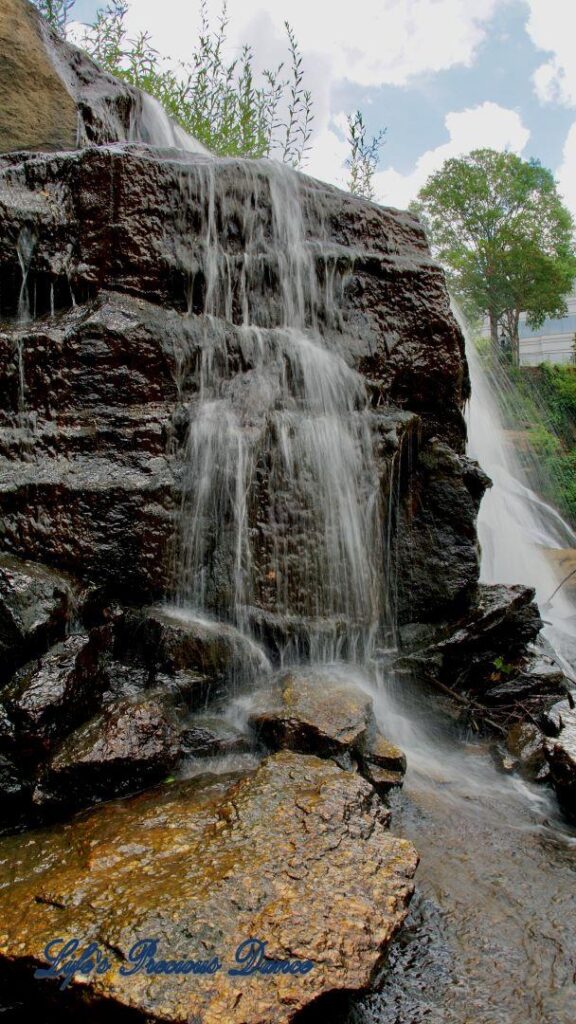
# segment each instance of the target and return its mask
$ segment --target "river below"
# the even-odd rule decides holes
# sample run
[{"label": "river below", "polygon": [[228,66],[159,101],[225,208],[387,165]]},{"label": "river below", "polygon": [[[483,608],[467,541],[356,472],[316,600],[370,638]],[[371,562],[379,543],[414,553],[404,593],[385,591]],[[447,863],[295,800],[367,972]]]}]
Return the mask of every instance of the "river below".
[{"label": "river below", "polygon": [[576,832],[560,819],[554,797],[544,789],[528,785],[498,770],[488,747],[448,737],[441,725],[430,728],[430,706],[425,727],[412,706],[410,717],[386,713],[386,701],[380,705],[380,718],[388,718],[388,730],[403,744],[408,756],[408,771],[403,791],[394,798],[392,830],[412,840],[422,856],[411,914],[392,951],[381,993],[363,1001],[353,1012],[354,1024],[572,1024],[576,1021]]}]

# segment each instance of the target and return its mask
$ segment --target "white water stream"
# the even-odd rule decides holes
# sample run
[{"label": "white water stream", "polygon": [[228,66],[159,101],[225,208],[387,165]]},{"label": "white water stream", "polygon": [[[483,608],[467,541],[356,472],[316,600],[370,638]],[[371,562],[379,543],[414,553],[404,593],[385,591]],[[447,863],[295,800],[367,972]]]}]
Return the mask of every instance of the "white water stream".
[{"label": "white water stream", "polygon": [[[311,660],[332,660],[343,651],[353,659],[366,660],[386,606],[379,471],[374,453],[376,433],[364,381],[325,340],[321,328],[338,322],[337,294],[340,284],[333,275],[320,284],[315,263],[326,256],[321,242],[313,249],[305,240],[298,176],[288,168],[266,161],[236,162],[233,192],[219,191],[221,180],[212,161],[183,172],[182,193],[200,203],[202,252],[190,271],[190,312],[204,314],[207,334],[196,371],[196,394],[189,407],[190,418],[177,571],[177,604],[231,622],[247,633],[258,610],[290,623],[295,635],[283,654],[288,661],[305,654]],[[231,224],[236,224],[242,247],[235,254],[227,234]],[[321,225],[324,214],[320,197],[313,215]],[[220,331],[217,320],[230,326]]]}]

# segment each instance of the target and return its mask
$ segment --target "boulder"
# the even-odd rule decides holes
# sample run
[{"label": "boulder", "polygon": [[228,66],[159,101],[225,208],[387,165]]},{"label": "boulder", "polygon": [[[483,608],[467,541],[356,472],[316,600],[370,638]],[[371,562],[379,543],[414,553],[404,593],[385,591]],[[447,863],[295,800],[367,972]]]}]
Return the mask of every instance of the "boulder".
[{"label": "boulder", "polygon": [[68,621],[74,602],[74,588],[70,580],[40,564],[25,562],[7,555],[0,555],[0,679],[8,677],[14,669],[35,654],[43,653],[51,643],[64,637]]},{"label": "boulder", "polygon": [[97,708],[107,680],[101,666],[102,643],[106,640],[99,631],[93,631],[91,635],[75,634],[50,649],[47,654],[21,668],[0,694],[6,712],[14,726],[18,742],[19,755],[36,759],[40,757],[77,724]]},{"label": "boulder", "polygon": [[205,714],[196,714],[188,717],[185,721],[180,723],[180,742],[184,756],[196,758],[217,757],[237,753],[242,753],[250,751],[251,745],[247,735],[228,722],[221,716]]},{"label": "boulder", "polygon": [[573,701],[561,701],[554,705],[545,716],[548,734],[557,733],[546,740],[546,755],[550,770],[550,778],[562,809],[571,820],[576,821],[576,712]]},{"label": "boulder", "polygon": [[167,606],[127,612],[117,625],[115,648],[117,654],[125,660],[146,666],[151,673],[159,673],[179,681],[184,689],[187,677],[198,682],[188,688],[188,702],[191,707],[197,707],[205,703],[207,698],[214,699],[243,684],[254,685],[256,679],[269,673],[271,666],[263,650],[249,637],[230,625],[200,616],[183,608]]},{"label": "boulder", "polygon": [[260,740],[271,749],[289,749],[303,753],[313,753],[325,757],[357,756],[367,743],[370,735],[375,729],[375,720],[371,698],[345,679],[322,670],[305,669],[286,672],[273,681],[272,689],[258,692],[249,713],[249,723]]},{"label": "boulder", "polygon": [[515,764],[526,777],[535,782],[541,782],[548,781],[550,774],[547,758],[546,738],[540,729],[534,723],[521,720],[514,725],[506,737],[506,747],[514,759]]},{"label": "boulder", "polygon": [[359,768],[364,777],[370,782],[381,796],[386,796],[391,789],[402,785],[407,765],[406,758],[403,752],[378,731],[372,733],[360,753]]},{"label": "boulder", "polygon": [[483,584],[478,587],[474,603],[468,612],[454,621],[443,621],[429,625],[414,623],[401,630],[402,651],[398,667],[414,672],[423,680],[438,680],[452,689],[466,690],[475,693],[489,690],[500,662],[507,668],[513,668],[516,673],[522,670],[513,663],[525,656],[527,645],[536,639],[543,624],[534,598],[534,590],[528,587]]},{"label": "boulder", "polygon": [[[329,761],[282,752],[266,760],[253,774],[237,781],[206,779],[178,783],[130,799],[101,806],[61,827],[0,839],[0,978],[16,964],[24,979],[20,992],[38,991],[45,983],[30,978],[35,966],[46,964],[45,946],[59,936],[78,937],[83,947],[93,940],[109,962],[106,971],[73,978],[69,989],[50,988],[58,1007],[74,1001],[82,1010],[131,1011],[163,1023],[201,1020],[206,1024],[290,1024],[307,1005],[322,1020],[323,1007],[353,991],[370,989],[378,977],[388,946],[407,914],[417,857],[409,841],[392,837],[386,829],[387,813],[368,784],[355,773],[345,772]],[[155,960],[219,961],[214,972],[179,976],[168,973],[119,975],[130,963],[131,950],[146,937],[156,941]],[[265,943],[266,958],[296,963],[295,973],[231,975],[239,945],[249,939]]]},{"label": "boulder", "polygon": [[179,752],[177,728],[172,718],[160,702],[151,698],[138,701],[120,701],[106,708],[103,712],[82,725],[68,736],[55,752],[42,774],[34,794],[34,802],[40,806],[57,803],[69,806],[81,806],[139,789],[162,779],[174,765]]}]

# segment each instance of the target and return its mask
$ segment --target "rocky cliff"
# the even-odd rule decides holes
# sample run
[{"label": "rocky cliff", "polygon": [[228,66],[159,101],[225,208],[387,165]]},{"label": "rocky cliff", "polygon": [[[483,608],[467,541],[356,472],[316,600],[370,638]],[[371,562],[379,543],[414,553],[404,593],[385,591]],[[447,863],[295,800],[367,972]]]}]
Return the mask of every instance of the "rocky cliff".
[{"label": "rocky cliff", "polygon": [[[231,947],[236,911],[250,934],[267,929],[275,957],[312,957],[317,969],[304,986],[275,979],[265,999],[253,988],[243,1001],[225,979],[188,999],[165,978],[154,987],[91,981],[85,1001],[164,1020],[240,1020],[293,1021],[305,1005],[373,985],[390,941],[406,914],[417,857],[411,846],[388,835],[387,792],[401,783],[406,758],[380,731],[370,699],[334,670],[303,669],[301,663],[382,660],[384,648],[397,652],[385,669],[449,691],[469,708],[495,701],[494,659],[514,655],[516,683],[528,674],[526,647],[541,627],[532,593],[521,588],[478,588],[479,556],[474,520],[488,479],[466,455],[463,407],[470,391],[462,335],[450,311],[443,273],[430,257],[422,226],[410,214],[383,208],[266,161],[215,159],[181,136],[145,97],[107,77],[79,51],[54,38],[22,0],[8,0],[2,30],[19,34],[0,126],[0,228],[0,647],[4,657],[0,722],[0,787],[8,836],[0,844],[0,861],[22,864],[4,897],[0,963],[14,991],[27,993],[30,964],[44,963],[43,944],[60,924],[100,939],[118,967],[142,930],[157,928],[183,956],[191,913],[207,948]],[[41,133],[28,86],[31,53],[47,67]],[[528,682],[532,709],[557,701],[563,684],[533,671]],[[214,714],[240,690],[259,690],[242,722]],[[232,773],[216,783],[201,767],[214,757],[234,757]],[[110,902],[109,866],[126,880],[121,915]],[[122,797],[66,825],[71,812]],[[310,899],[310,915],[303,924],[301,904]],[[63,118],[49,117],[62,98]]]},{"label": "rocky cliff", "polygon": [[[198,367],[209,333],[244,376],[255,366],[242,365],[242,316],[240,307],[247,248],[262,277],[251,285],[252,320],[265,330],[278,322],[278,254],[273,245],[270,169],[264,164],[186,159],[134,147],[122,150],[99,148],[63,155],[7,155],[0,160],[1,276],[3,422],[0,443],[3,460],[2,540],[6,549],[24,557],[46,560],[79,576],[142,597],[159,597],[170,588],[170,548],[181,498],[187,415],[200,387]],[[411,216],[356,200],[329,187],[294,175],[294,185],[305,212],[305,241],[319,279],[339,294],[338,322],[322,323],[322,335],[365,380],[381,437],[382,480],[391,479],[393,461],[398,502],[398,584],[402,617],[417,618],[468,605],[479,573],[475,515],[486,480],[464,455],[465,429],[462,412],[468,386],[461,335],[451,315],[441,270],[430,259],[422,229]],[[206,258],[203,228],[211,188],[215,205],[217,258],[231,276],[220,302],[231,309],[206,312]]]}]

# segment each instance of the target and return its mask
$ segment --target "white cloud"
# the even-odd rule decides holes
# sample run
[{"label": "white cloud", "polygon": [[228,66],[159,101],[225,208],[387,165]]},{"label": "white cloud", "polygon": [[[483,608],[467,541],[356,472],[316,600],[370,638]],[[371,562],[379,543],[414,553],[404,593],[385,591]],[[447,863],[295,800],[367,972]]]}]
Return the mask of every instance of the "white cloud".
[{"label": "white cloud", "polygon": [[345,140],[347,127],[345,114],[341,113],[332,118],[313,139],[313,146],[304,170],[309,175],[334,184],[344,188],[347,175],[345,161],[349,154],[349,146]]},{"label": "white cloud", "polygon": [[479,106],[448,114],[445,119],[445,125],[450,137],[448,142],[426,152],[420,156],[413,171],[404,176],[391,166],[375,175],[374,182],[378,197],[381,202],[403,208],[415,197],[430,175],[441,167],[446,159],[463,155],[477,148],[488,148],[511,151],[520,154],[526,145],[530,136],[529,130],[524,126],[518,113],[491,102],[485,102]]},{"label": "white cloud", "polygon": [[537,69],[534,75],[534,82],[536,93],[542,102],[556,102],[571,106],[576,106],[576,62],[574,53],[576,36],[576,6],[572,0],[529,0],[530,13],[527,25],[527,30],[533,42],[537,47],[550,53],[550,58]]},{"label": "white cloud", "polygon": [[569,130],[565,142],[563,152],[563,161],[557,172],[558,189],[574,216],[576,217],[576,120]]},{"label": "white cloud", "polygon": [[[259,51],[266,50],[266,63],[274,63],[283,31],[283,20],[288,17],[306,57],[321,54],[330,66],[330,78],[346,78],[362,85],[403,84],[413,75],[472,63],[477,48],[485,37],[486,25],[496,9],[508,0],[358,0],[353,4],[319,0],[269,0],[264,7],[262,0],[229,0],[230,40],[235,44],[248,39]],[[159,51],[185,61],[189,56],[198,32],[198,3],[192,0],[133,0],[127,19],[131,31],[149,30]],[[209,7],[215,16],[220,7],[220,0],[209,0]]]},{"label": "white cloud", "polygon": [[[471,65],[478,47],[485,38],[487,25],[495,10],[510,0],[358,0],[352,5],[325,0],[291,0],[289,6],[282,0],[269,0],[264,8],[261,0],[229,0],[228,39],[232,53],[244,42],[249,41],[259,62],[270,69],[286,58],[286,40],[283,21],[288,16],[303,53],[307,86],[314,96],[314,122],[313,147],[306,168],[307,173],[339,185],[345,182],[347,172],[343,166],[347,153],[342,124],[343,114],[335,115],[329,104],[333,82],[343,80],[367,87],[385,84],[403,85],[414,75],[436,72],[457,65]],[[199,3],[195,0],[132,0],[127,19],[130,35],[145,30],[149,32],[158,51],[176,60],[187,61],[198,37]],[[222,0],[207,0],[212,20],[216,22]]]}]

